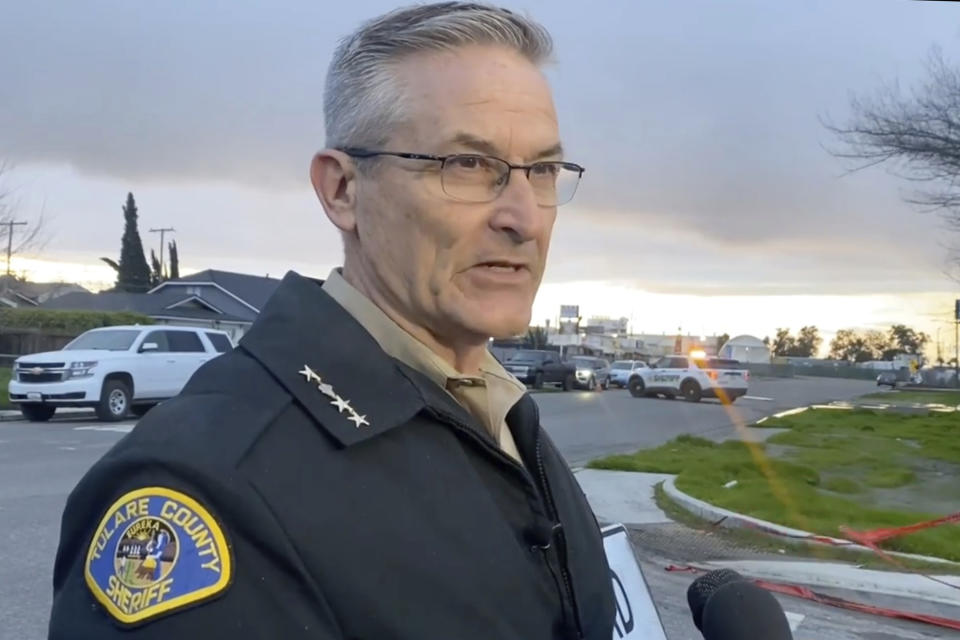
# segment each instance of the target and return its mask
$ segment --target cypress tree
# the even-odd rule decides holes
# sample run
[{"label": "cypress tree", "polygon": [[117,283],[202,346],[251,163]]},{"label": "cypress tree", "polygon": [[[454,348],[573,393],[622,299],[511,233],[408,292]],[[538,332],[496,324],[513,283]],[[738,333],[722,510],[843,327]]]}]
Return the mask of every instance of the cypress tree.
[{"label": "cypress tree", "polygon": [[123,208],[125,222],[116,288],[121,291],[132,292],[145,292],[150,289],[151,279],[151,271],[146,259],[138,229],[138,214],[133,194],[128,192],[127,201]]}]

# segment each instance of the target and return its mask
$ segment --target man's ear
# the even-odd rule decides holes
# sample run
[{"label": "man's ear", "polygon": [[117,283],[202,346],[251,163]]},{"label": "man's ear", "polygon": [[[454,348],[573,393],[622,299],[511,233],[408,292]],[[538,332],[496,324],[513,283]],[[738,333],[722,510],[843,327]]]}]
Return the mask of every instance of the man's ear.
[{"label": "man's ear", "polygon": [[310,178],[316,193],[330,221],[343,232],[352,233],[356,230],[356,167],[351,158],[342,152],[335,150],[324,150],[317,153],[312,160],[310,170]]}]

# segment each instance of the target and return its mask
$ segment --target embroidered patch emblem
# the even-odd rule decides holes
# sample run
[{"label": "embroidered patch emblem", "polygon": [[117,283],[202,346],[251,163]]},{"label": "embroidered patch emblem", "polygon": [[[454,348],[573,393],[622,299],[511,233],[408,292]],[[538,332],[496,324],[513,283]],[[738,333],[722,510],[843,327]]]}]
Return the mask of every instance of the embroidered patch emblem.
[{"label": "embroidered patch emblem", "polygon": [[324,395],[333,400],[329,403],[338,409],[338,413],[348,413],[347,419],[355,424],[356,428],[371,424],[366,419],[366,415],[361,415],[351,406],[349,401],[345,400],[334,391],[332,386],[324,382],[321,377],[312,370],[308,365],[304,365],[304,368],[297,373],[303,375],[308,382],[315,382],[319,391]]},{"label": "embroidered patch emblem", "polygon": [[99,524],[87,555],[84,570],[86,583],[94,596],[117,621],[127,624],[137,623],[161,614],[193,604],[222,592],[229,584],[232,573],[231,558],[225,537],[220,527],[208,511],[187,495],[167,488],[149,487],[127,493],[113,504]]}]

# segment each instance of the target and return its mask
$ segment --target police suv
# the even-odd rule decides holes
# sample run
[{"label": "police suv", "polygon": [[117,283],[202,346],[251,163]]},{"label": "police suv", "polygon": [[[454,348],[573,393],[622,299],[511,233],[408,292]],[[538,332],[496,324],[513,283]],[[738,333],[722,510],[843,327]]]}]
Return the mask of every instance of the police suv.
[{"label": "police suv", "polygon": [[59,407],[92,407],[102,421],[122,420],[130,411],[139,417],[160,401],[177,395],[197,369],[206,361],[233,348],[230,337],[223,331],[166,325],[136,326],[98,328],[81,334],[60,351],[33,354],[16,358],[8,389],[11,403],[16,404],[26,419],[35,422],[48,421]]},{"label": "police suv", "polygon": [[697,402],[704,398],[717,398],[724,402],[732,402],[748,393],[749,371],[729,368],[720,368],[722,362],[715,358],[697,358],[679,355],[664,357],[652,364],[650,368],[635,370],[630,376],[627,386],[633,397],[662,395],[672,399],[678,395],[691,402]]}]

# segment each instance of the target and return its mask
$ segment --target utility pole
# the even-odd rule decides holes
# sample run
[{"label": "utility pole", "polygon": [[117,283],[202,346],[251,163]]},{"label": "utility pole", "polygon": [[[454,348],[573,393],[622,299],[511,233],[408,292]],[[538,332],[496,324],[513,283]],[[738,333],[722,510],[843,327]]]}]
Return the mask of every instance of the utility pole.
[{"label": "utility pole", "polygon": [[164,258],[165,236],[166,232],[175,232],[175,228],[161,228],[157,229],[150,229],[149,231],[152,233],[161,233],[160,261],[160,274],[158,274],[162,279],[164,276]]},{"label": "utility pole", "polygon": [[6,275],[10,277],[11,273],[12,239],[13,237],[13,227],[16,226],[27,225],[27,221],[15,221],[11,220],[9,221],[0,222],[0,225],[4,225],[8,227],[7,231],[8,239],[8,243],[6,255]]},{"label": "utility pole", "polygon": [[954,361],[955,365],[955,386],[960,387],[960,319],[955,322],[955,357]]}]

